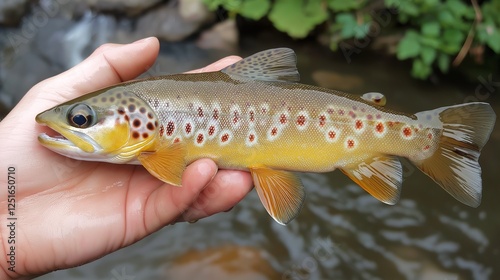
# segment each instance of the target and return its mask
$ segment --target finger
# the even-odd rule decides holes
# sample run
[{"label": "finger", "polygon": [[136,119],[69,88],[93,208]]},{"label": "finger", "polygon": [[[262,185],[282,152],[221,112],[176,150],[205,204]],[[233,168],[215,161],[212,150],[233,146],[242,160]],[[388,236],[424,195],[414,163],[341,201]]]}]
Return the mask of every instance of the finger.
[{"label": "finger", "polygon": [[209,72],[218,71],[230,65],[235,63],[240,60],[241,60],[241,57],[237,56],[230,56],[223,58],[205,67],[187,72],[188,73],[198,73]]},{"label": "finger", "polygon": [[253,184],[249,172],[230,170],[220,170],[210,183],[199,195],[195,202],[181,215],[177,221],[186,221],[191,222],[230,209],[244,198],[247,193],[251,190]]},{"label": "finger", "polygon": [[217,166],[211,159],[200,159],[187,166],[182,177],[182,187],[177,187],[168,185],[160,187],[153,192],[149,198],[145,207],[144,219],[144,224],[148,232],[152,232],[172,222],[180,215],[188,209],[190,205],[194,203],[202,191],[216,175],[217,170]]}]

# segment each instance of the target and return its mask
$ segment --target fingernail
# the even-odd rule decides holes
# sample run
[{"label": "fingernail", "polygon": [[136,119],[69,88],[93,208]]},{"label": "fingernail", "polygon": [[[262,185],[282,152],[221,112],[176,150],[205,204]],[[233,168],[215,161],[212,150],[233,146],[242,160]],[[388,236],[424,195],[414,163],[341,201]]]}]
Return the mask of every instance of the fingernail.
[{"label": "fingernail", "polygon": [[144,38],[133,42],[130,44],[140,44],[144,43],[153,39],[157,39],[154,37],[146,37],[148,38]]}]

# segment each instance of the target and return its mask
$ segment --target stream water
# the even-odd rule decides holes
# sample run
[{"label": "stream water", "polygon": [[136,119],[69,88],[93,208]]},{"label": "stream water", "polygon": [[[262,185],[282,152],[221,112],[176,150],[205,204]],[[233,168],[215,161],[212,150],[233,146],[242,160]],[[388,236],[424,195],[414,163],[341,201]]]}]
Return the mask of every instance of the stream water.
[{"label": "stream water", "polygon": [[[216,215],[193,224],[182,223],[167,227],[137,243],[86,265],[49,274],[37,279],[314,279],[500,279],[500,203],[500,188],[497,184],[500,180],[500,130],[495,129],[480,158],[483,171],[483,202],[476,210],[460,204],[406,160],[402,160],[405,173],[401,200],[393,207],[378,202],[338,171],[326,174],[300,174],[307,191],[307,199],[299,216],[287,226],[278,225],[266,213],[254,191],[229,212]],[[241,35],[240,55],[244,56],[270,47],[287,46],[296,50],[303,83],[313,83],[359,94],[376,90],[386,95],[389,107],[401,111],[414,112],[476,100],[488,102],[500,113],[499,87],[485,84],[494,77],[488,75],[478,76],[475,83],[467,83],[460,80],[442,80],[435,83],[416,81],[409,76],[409,66],[363,49],[348,63],[343,53],[332,53],[312,42],[293,41],[274,34],[249,33]],[[147,75],[153,75],[178,72],[205,65],[228,53],[200,50],[190,41],[183,43],[162,45],[162,56]],[[2,67],[3,71],[25,71],[29,78],[39,67],[19,60]],[[51,65],[52,72],[63,71],[64,65]],[[55,48],[60,42],[39,42]],[[31,87],[35,80],[23,82],[23,88]]]}]

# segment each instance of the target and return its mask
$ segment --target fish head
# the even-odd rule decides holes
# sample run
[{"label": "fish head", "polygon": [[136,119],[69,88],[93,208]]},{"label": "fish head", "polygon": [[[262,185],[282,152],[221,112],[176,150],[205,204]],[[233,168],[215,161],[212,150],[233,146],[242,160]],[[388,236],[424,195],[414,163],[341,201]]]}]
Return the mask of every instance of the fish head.
[{"label": "fish head", "polygon": [[159,122],[155,113],[146,102],[133,93],[121,87],[107,89],[92,93],[56,106],[37,115],[36,120],[39,124],[46,125],[57,134],[53,136],[43,133],[38,136],[39,143],[55,152],[75,159],[119,163],[125,163],[135,160],[140,153],[152,150],[159,139],[158,126]]}]

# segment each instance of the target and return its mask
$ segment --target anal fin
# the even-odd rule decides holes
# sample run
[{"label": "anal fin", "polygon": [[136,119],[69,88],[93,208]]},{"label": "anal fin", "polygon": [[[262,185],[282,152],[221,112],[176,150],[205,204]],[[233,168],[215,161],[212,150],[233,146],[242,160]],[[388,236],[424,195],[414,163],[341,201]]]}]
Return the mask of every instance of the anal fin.
[{"label": "anal fin", "polygon": [[342,168],[342,172],[374,197],[385,203],[393,205],[399,200],[401,190],[402,178],[402,169],[400,161],[396,157],[380,155],[382,156],[376,156],[358,163]]},{"label": "anal fin", "polygon": [[286,224],[296,217],[302,206],[305,196],[304,188],[298,176],[290,172],[270,169],[265,167],[257,167],[253,168],[249,168],[253,179],[254,184],[260,199],[268,213],[272,216],[274,220],[283,225]]},{"label": "anal fin", "polygon": [[164,182],[176,186],[181,186],[182,182],[182,174],[186,166],[185,159],[186,151],[185,144],[181,142],[170,144],[162,143],[156,151],[152,152],[144,152],[139,155],[138,159],[145,168],[154,176]]}]

